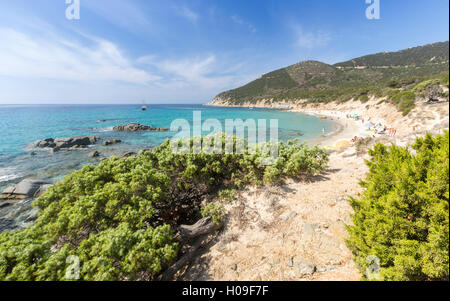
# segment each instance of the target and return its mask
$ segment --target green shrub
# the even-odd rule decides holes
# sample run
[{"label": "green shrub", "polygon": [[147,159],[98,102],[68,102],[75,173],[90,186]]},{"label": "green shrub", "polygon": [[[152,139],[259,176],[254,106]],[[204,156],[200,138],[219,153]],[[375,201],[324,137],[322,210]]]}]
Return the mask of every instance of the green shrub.
[{"label": "green shrub", "polygon": [[208,203],[202,208],[201,213],[203,217],[211,217],[213,222],[217,225],[221,224],[225,213],[225,209],[223,205],[222,204],[214,203]]},{"label": "green shrub", "polygon": [[370,266],[370,256],[378,256],[380,267],[379,279],[390,280],[440,280],[449,278],[449,159],[449,134],[447,130],[444,135],[433,137],[429,134],[423,138],[419,138],[412,148],[417,152],[414,156],[406,148],[394,146],[389,148],[379,143],[370,152],[371,160],[367,162],[369,169],[369,174],[365,180],[360,183],[365,190],[360,199],[351,199],[351,204],[354,210],[353,225],[348,227],[349,236],[347,244],[353,253],[355,263],[363,274]]},{"label": "green shrub", "polygon": [[[192,224],[201,211],[201,203],[205,196],[216,196],[218,190],[240,187],[250,184],[262,185],[281,182],[284,177],[298,177],[317,174],[324,170],[328,159],[327,153],[323,150],[292,142],[278,144],[279,156],[274,165],[262,165],[260,160],[269,156],[261,151],[263,146],[270,147],[269,142],[258,146],[256,153],[251,153],[245,140],[230,137],[235,148],[238,143],[245,143],[243,154],[219,154],[193,153],[181,154],[173,152],[169,140],[153,150],[141,152],[139,156],[120,159],[115,157],[100,162],[98,166],[88,165],[68,175],[34,202],[40,213],[36,223],[30,228],[0,234],[0,280],[66,280],[67,256],[77,256],[80,261],[79,275],[81,280],[153,280],[172,262],[177,259],[179,247],[173,240],[175,229],[181,224]],[[209,205],[202,213],[211,214],[217,220],[220,210]],[[190,139],[186,145],[192,150],[194,139]],[[219,134],[218,138],[224,144],[226,136]]]},{"label": "green shrub", "polygon": [[361,103],[365,103],[369,100],[369,96],[366,94],[362,95],[359,97],[359,99]]},{"label": "green shrub", "polygon": [[405,116],[415,107],[415,103],[416,95],[413,91],[406,90],[402,91],[398,90],[391,90],[388,94],[388,98],[390,102],[397,106],[399,110],[403,113],[403,116]]},{"label": "green shrub", "polygon": [[235,200],[237,196],[237,190],[233,189],[224,189],[220,191],[219,191],[218,195],[220,199],[224,201],[231,202]]}]

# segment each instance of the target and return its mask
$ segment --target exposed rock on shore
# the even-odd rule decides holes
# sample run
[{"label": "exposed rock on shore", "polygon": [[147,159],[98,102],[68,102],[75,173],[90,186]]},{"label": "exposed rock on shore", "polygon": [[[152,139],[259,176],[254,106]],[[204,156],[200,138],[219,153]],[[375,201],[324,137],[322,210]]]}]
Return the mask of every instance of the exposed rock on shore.
[{"label": "exposed rock on shore", "polygon": [[52,185],[46,182],[41,180],[25,179],[16,185],[6,188],[0,195],[0,233],[7,230],[12,230],[29,227],[38,217],[40,211],[32,206],[32,201],[40,196]]},{"label": "exposed rock on shore", "polygon": [[131,124],[115,126],[113,129],[115,131],[137,132],[140,131],[151,131],[160,132],[169,131],[169,129],[167,128],[155,128],[150,126],[144,125],[142,125],[138,123],[129,123]]},{"label": "exposed rock on shore", "polygon": [[17,202],[8,201],[4,202],[0,202],[0,233],[10,230],[14,230],[24,228],[31,226],[38,217],[39,213],[38,209],[32,207],[32,199],[28,199]]},{"label": "exposed rock on shore", "polygon": [[76,136],[78,137],[56,138],[57,139],[49,138],[45,139],[36,141],[30,144],[29,147],[34,148],[51,148],[54,152],[63,149],[67,149],[86,148],[87,146],[95,144],[99,140],[99,136]]},{"label": "exposed rock on shore", "polygon": [[36,198],[43,194],[51,185],[47,182],[40,180],[27,179],[22,181],[17,185],[6,188],[0,195],[0,200],[9,201],[17,201],[26,199],[31,198]]}]

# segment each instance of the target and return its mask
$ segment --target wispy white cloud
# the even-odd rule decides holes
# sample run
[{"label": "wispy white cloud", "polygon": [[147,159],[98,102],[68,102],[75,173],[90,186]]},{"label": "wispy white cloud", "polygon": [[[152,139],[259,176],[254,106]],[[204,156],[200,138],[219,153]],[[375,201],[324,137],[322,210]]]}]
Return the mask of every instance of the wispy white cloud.
[{"label": "wispy white cloud", "polygon": [[137,61],[142,64],[153,67],[157,70],[157,74],[161,75],[164,79],[154,84],[166,91],[170,91],[170,94],[177,92],[184,91],[184,97],[201,94],[206,95],[209,100],[218,93],[229,89],[241,86],[257,78],[260,72],[249,72],[245,67],[245,63],[229,54],[227,55],[206,54],[202,56],[161,59],[154,55],[147,56],[139,58]]},{"label": "wispy white cloud", "polygon": [[81,5],[83,9],[86,8],[91,11],[107,20],[111,23],[133,30],[144,27],[154,26],[151,21],[146,15],[141,7],[139,7],[135,1],[113,0],[92,0],[90,1],[81,1]]},{"label": "wispy white cloud", "polygon": [[148,55],[135,59],[126,55],[125,51],[115,43],[86,33],[73,31],[63,36],[53,27],[46,25],[27,32],[0,26],[0,78],[0,102],[16,101],[26,103],[33,101],[42,103],[79,102],[135,102],[139,99],[146,99],[150,102],[179,101],[188,101],[195,102],[208,101],[219,92],[242,85],[257,77],[256,74],[245,70],[245,62],[232,54],[209,53],[190,57],[178,56],[166,57],[161,54]]},{"label": "wispy white cloud", "polygon": [[326,46],[331,40],[331,36],[329,33],[322,31],[305,31],[301,26],[297,25],[292,26],[294,32],[295,40],[295,44],[297,47],[309,49],[317,48]]},{"label": "wispy white cloud", "polygon": [[252,33],[256,32],[256,28],[250,23],[244,20],[238,16],[236,15],[232,15],[234,16],[231,16],[232,21],[237,24],[240,25],[246,26]]},{"label": "wispy white cloud", "polygon": [[[130,59],[125,56],[118,46],[111,42],[100,38],[93,38],[89,41],[91,45],[86,47],[79,42],[62,38],[53,33],[47,34],[43,32],[40,36],[27,34],[8,28],[0,27],[0,60],[2,64],[0,75],[9,77],[65,80],[88,81],[120,81],[138,84],[145,84],[159,79],[159,77],[151,74],[144,70],[135,67]],[[45,39],[50,35],[53,39]]]},{"label": "wispy white cloud", "polygon": [[163,76],[165,80],[158,83],[159,85],[170,86],[174,85],[188,87],[200,87],[203,89],[223,88],[231,85],[241,83],[243,77],[234,73],[243,66],[241,62],[233,66],[224,68],[223,64],[219,62],[214,54],[209,54],[202,57],[179,58],[171,59],[160,59],[156,56],[152,55],[142,57],[137,60],[138,63],[148,65],[157,69],[159,74]]},{"label": "wispy white cloud", "polygon": [[186,6],[175,6],[174,8],[177,14],[183,17],[192,23],[196,24],[199,17],[199,15],[191,9]]}]

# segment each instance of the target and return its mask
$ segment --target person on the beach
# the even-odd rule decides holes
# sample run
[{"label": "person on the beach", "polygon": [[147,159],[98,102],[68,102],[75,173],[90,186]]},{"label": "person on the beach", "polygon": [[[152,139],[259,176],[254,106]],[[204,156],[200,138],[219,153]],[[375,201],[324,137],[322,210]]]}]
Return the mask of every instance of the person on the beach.
[{"label": "person on the beach", "polygon": [[325,134],[325,128],[322,129],[323,134]]}]

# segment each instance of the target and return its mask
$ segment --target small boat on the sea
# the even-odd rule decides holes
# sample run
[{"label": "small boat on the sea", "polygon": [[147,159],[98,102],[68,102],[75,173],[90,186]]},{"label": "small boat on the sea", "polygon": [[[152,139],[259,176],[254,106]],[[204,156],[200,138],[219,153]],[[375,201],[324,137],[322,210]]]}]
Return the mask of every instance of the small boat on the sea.
[{"label": "small boat on the sea", "polygon": [[147,106],[143,105],[141,108],[142,111],[146,111],[147,110]]}]

